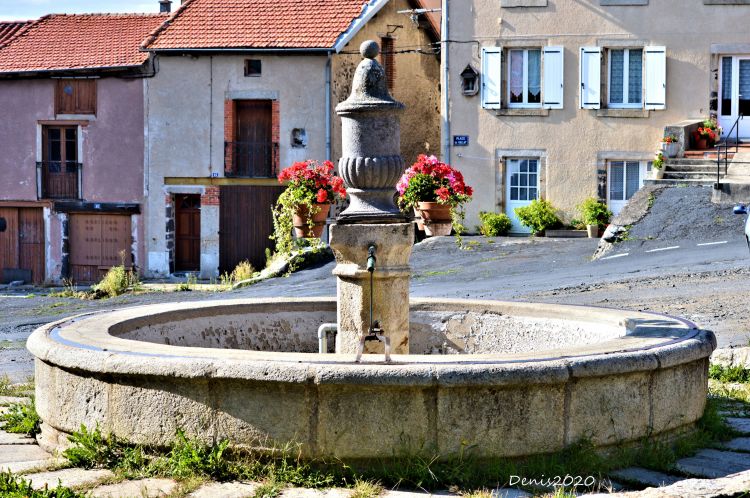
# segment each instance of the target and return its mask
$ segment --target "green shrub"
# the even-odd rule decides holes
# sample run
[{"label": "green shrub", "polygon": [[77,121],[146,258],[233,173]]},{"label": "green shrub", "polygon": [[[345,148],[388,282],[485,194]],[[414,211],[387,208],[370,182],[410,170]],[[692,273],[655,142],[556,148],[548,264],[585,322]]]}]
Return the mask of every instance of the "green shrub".
[{"label": "green shrub", "polygon": [[607,208],[606,204],[599,202],[595,197],[589,197],[578,206],[578,209],[582,217],[583,223],[587,225],[597,225],[601,228],[605,228],[609,223],[613,213]]},{"label": "green shrub", "polygon": [[124,265],[111,267],[101,281],[93,287],[94,292],[98,295],[109,297],[116,297],[125,293],[129,289],[136,286],[140,283],[137,275],[134,271],[126,269]]},{"label": "green shrub", "polygon": [[40,426],[41,422],[40,418],[35,409],[35,404],[33,398],[30,403],[13,403],[9,405],[7,413],[0,415],[0,421],[5,422],[4,431],[17,434],[24,434],[30,436],[34,436],[41,432]]},{"label": "green shrub", "polygon": [[530,229],[535,234],[560,226],[561,222],[550,202],[544,199],[539,200],[533,200],[528,206],[517,208],[514,211],[520,222],[524,226]]},{"label": "green shrub", "polygon": [[506,214],[502,213],[501,214],[485,212],[480,212],[479,215],[482,224],[479,230],[482,235],[489,237],[504,236],[510,231],[512,224],[511,219]]}]

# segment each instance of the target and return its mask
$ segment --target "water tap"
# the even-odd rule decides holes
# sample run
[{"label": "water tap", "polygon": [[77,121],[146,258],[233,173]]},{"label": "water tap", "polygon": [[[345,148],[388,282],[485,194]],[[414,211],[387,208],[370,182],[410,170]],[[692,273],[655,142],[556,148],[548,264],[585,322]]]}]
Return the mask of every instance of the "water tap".
[{"label": "water tap", "polygon": [[368,250],[367,271],[374,274],[377,259],[376,256],[376,248],[374,245],[370,245]]}]

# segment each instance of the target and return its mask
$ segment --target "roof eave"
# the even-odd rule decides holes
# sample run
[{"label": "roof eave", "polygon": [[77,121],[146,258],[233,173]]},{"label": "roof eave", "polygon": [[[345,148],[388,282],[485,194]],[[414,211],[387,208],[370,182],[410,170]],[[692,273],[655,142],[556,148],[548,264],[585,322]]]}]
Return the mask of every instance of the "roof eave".
[{"label": "roof eave", "polygon": [[268,47],[264,48],[252,47],[185,47],[181,48],[142,48],[141,51],[155,54],[164,53],[178,54],[201,53],[311,53],[326,53],[334,51],[335,47]]},{"label": "roof eave", "polygon": [[75,68],[64,68],[37,70],[7,71],[0,70],[0,79],[19,79],[40,77],[44,77],[48,78],[57,76],[62,77],[71,76],[69,77],[82,76],[98,76],[103,74],[108,76],[113,75],[137,75],[147,73],[148,60],[143,63],[138,65],[116,66],[106,66]]},{"label": "roof eave", "polygon": [[372,0],[366,4],[361,13],[356,19],[354,19],[347,30],[341,33],[334,44],[334,49],[336,53],[341,52],[344,48],[359,32],[380,10],[388,4],[389,0]]}]

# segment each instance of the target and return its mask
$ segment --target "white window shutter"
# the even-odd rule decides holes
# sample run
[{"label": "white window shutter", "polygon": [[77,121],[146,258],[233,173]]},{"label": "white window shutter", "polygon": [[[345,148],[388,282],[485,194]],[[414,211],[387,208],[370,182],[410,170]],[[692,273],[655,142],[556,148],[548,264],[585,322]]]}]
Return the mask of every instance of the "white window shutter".
[{"label": "white window shutter", "polygon": [[544,67],[543,82],[543,107],[547,109],[562,109],[564,96],[564,48],[561,46],[549,46],[544,48],[543,67]]},{"label": "white window shutter", "polygon": [[601,105],[601,47],[582,47],[580,51],[580,107],[583,109],[600,109]]},{"label": "white window shutter", "polygon": [[644,51],[645,65],[644,63],[645,109],[661,110],[666,108],[666,48],[659,46],[653,46],[651,47],[645,47]]},{"label": "white window shutter", "polygon": [[502,52],[500,47],[483,47],[482,52],[481,99],[483,108],[488,109],[501,109],[502,67]]}]

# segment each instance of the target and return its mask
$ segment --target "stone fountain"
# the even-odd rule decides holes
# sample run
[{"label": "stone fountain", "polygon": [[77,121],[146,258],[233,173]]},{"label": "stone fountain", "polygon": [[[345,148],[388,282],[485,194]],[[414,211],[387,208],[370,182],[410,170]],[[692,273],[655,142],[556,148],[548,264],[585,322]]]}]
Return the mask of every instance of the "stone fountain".
[{"label": "stone fountain", "polygon": [[[133,443],[165,446],[173,442],[178,429],[207,442],[225,438],[240,446],[268,452],[295,444],[306,458],[373,459],[386,460],[407,452],[447,458],[474,444],[473,454],[484,459],[556,452],[584,438],[601,448],[638,441],[647,436],[669,436],[691,430],[704,412],[707,390],[708,359],[716,345],[714,335],[684,320],[652,313],[560,305],[471,300],[408,299],[409,267],[413,230],[393,204],[394,186],[403,167],[398,148],[398,114],[403,108],[388,95],[374,42],[364,44],[351,98],[337,108],[344,121],[344,157],[339,165],[353,201],[331,229],[331,242],[337,258],[338,298],[247,299],[154,305],[78,316],[41,327],[29,338],[28,347],[35,357],[36,406],[43,423],[39,442],[48,451],[66,447],[68,435],[86,425]],[[390,363],[369,355],[359,364],[354,359],[364,336],[388,337],[394,355]],[[321,323],[338,321],[336,354],[319,354],[317,331]],[[369,354],[383,352],[382,341],[367,342]]]}]

